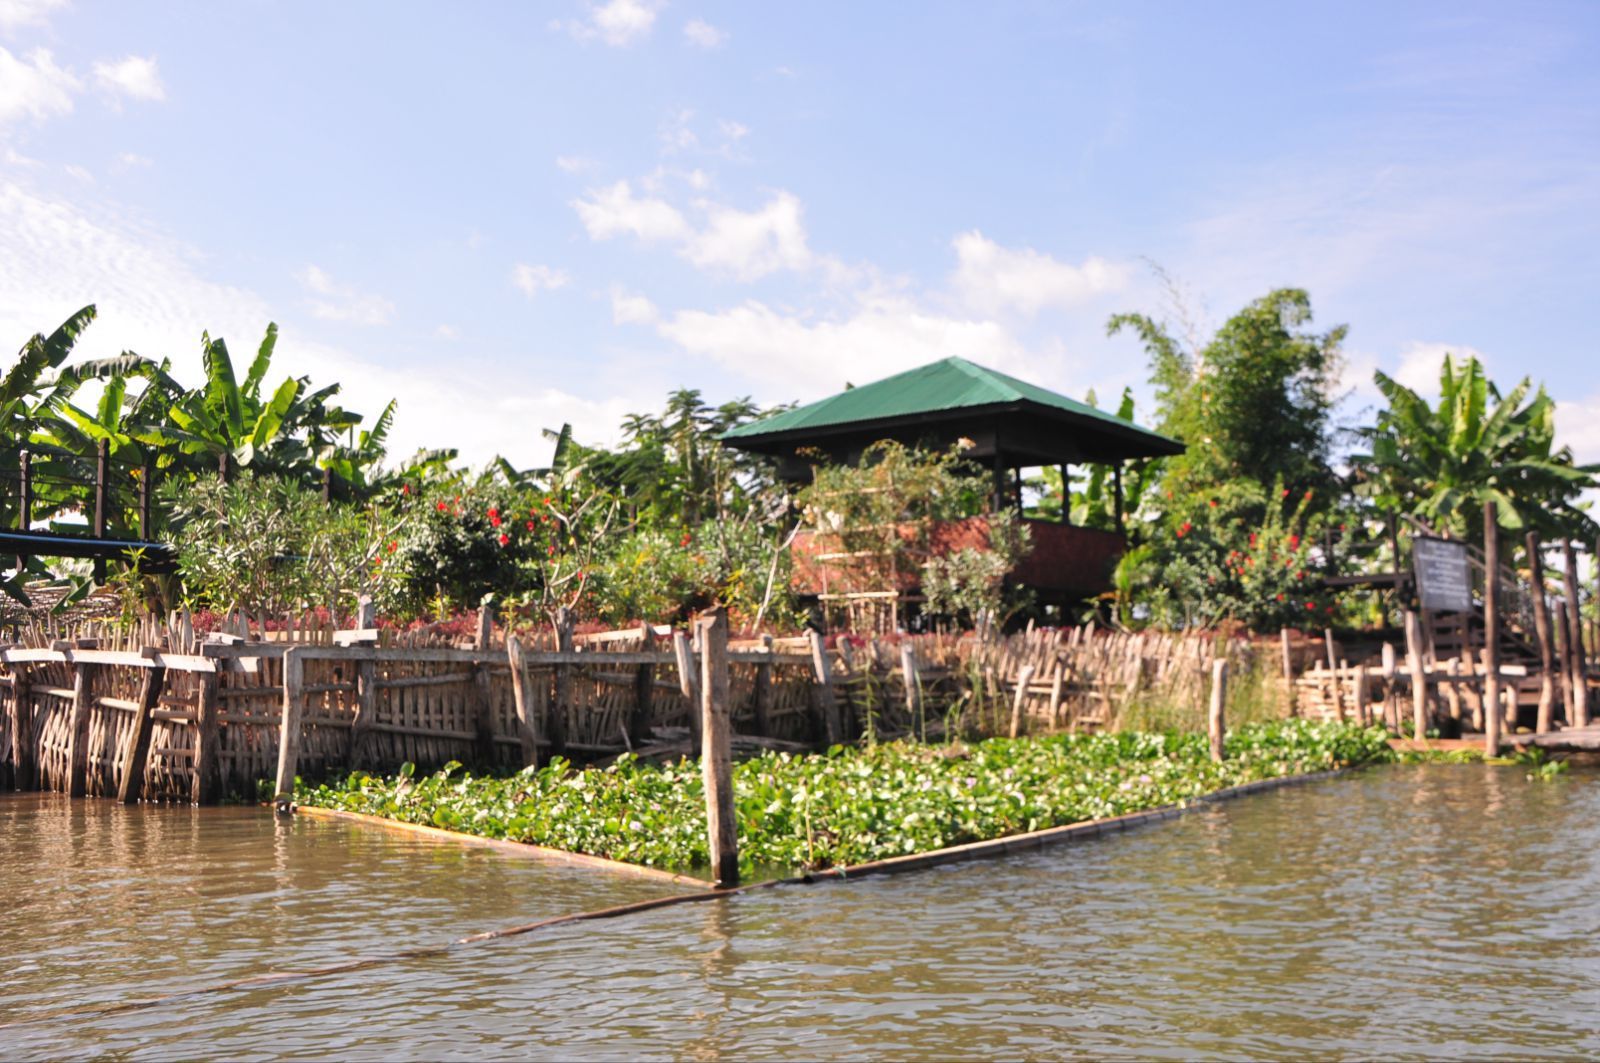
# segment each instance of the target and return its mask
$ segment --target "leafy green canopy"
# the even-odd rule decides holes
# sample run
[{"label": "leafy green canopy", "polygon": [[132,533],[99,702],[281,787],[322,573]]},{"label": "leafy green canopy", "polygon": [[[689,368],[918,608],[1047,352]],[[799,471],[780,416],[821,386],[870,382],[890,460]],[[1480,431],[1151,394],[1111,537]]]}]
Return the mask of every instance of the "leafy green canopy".
[{"label": "leafy green canopy", "polygon": [[1371,450],[1352,457],[1359,476],[1358,488],[1379,510],[1412,514],[1455,537],[1481,542],[1483,503],[1496,502],[1500,526],[1509,531],[1535,530],[1547,537],[1592,537],[1599,529],[1579,500],[1581,493],[1596,486],[1600,465],[1577,465],[1570,448],[1554,446],[1556,405],[1541,385],[1530,400],[1531,380],[1525,376],[1508,394],[1502,395],[1474,356],[1460,363],[1447,355],[1441,369],[1439,402],[1436,406],[1380,371],[1374,377],[1388,404],[1373,427],[1363,431]]},{"label": "leafy green canopy", "polygon": [[1312,489],[1325,501],[1335,480],[1330,467],[1332,395],[1347,327],[1341,325],[1320,334],[1304,330],[1313,318],[1309,295],[1300,289],[1278,289],[1255,301],[1229,319],[1199,351],[1188,351],[1159,323],[1142,314],[1115,314],[1108,323],[1109,335],[1131,328],[1141,338],[1151,359],[1151,379],[1156,391],[1159,431],[1183,439],[1188,450],[1164,463],[1163,487],[1173,500],[1214,496],[1219,485],[1246,480],[1264,491],[1279,480],[1295,496]]}]

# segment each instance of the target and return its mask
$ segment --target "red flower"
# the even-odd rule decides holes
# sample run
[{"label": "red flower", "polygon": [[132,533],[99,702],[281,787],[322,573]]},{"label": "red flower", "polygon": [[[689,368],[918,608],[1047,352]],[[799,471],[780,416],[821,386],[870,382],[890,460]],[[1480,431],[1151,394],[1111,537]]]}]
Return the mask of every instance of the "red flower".
[{"label": "red flower", "polygon": [[1315,611],[1316,607],[1315,602],[1306,602],[1306,608],[1311,611]]},{"label": "red flower", "polygon": [[689,532],[685,532],[681,538],[679,544],[680,547],[687,547],[690,543],[692,538]]},{"label": "red flower", "polygon": [[439,512],[448,512],[449,508],[448,504],[444,501],[438,502],[436,507]]},{"label": "red flower", "polygon": [[1285,600],[1285,594],[1279,593],[1276,597],[1277,601],[1282,602]]},{"label": "red flower", "polygon": [[499,544],[503,547],[508,545],[510,541],[510,535],[503,533],[498,538]]},{"label": "red flower", "polygon": [[556,549],[555,545],[553,543],[548,546],[547,555],[552,557],[555,555]]},{"label": "red flower", "polygon": [[409,496],[412,492],[409,484],[403,484],[400,493],[404,496]]},{"label": "red flower", "polygon": [[1334,612],[1334,606],[1330,604],[1326,607],[1326,611],[1330,614]]},{"label": "red flower", "polygon": [[1285,488],[1281,490],[1281,498],[1287,498],[1290,493],[1289,489]]},{"label": "red flower", "polygon": [[526,523],[526,527],[528,531],[534,531],[536,528],[536,522],[530,519]]},{"label": "red flower", "polygon": [[502,523],[502,519],[498,514],[491,510],[490,522],[493,527],[499,527]]},{"label": "red flower", "polygon": [[1218,505],[1217,500],[1213,499],[1208,501],[1208,505],[1213,508],[1214,508]]},{"label": "red flower", "polygon": [[1257,543],[1257,537],[1256,533],[1250,533],[1248,538],[1250,547],[1254,547]]},{"label": "red flower", "polygon": [[1192,524],[1186,520],[1180,527],[1177,532],[1177,536],[1180,538],[1188,534],[1192,529]]},{"label": "red flower", "polygon": [[391,541],[388,545],[388,552],[393,553],[397,551],[398,545],[398,541]]},{"label": "red flower", "polygon": [[1313,495],[1313,491],[1309,489],[1305,492],[1304,499],[1305,501],[1309,501]]},{"label": "red flower", "polygon": [[1300,537],[1297,535],[1289,535],[1288,542],[1291,549],[1298,549],[1300,542]]}]

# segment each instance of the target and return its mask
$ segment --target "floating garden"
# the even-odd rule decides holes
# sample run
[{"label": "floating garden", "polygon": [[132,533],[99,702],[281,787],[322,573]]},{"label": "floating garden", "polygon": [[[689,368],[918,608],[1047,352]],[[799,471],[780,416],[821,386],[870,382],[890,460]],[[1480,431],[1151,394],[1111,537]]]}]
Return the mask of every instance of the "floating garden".
[{"label": "floating garden", "polygon": [[[1391,757],[1383,729],[1295,720],[1251,725],[1228,735],[1225,761],[1210,760],[1205,735],[1132,733],[1058,735],[935,746],[898,742],[810,755],[766,753],[735,765],[733,774],[742,867],[746,875],[844,866],[1173,805],[1242,783],[1384,761]],[[388,778],[357,772],[334,782],[299,787],[298,803],[599,856],[673,871],[701,871],[709,862],[700,765],[687,760],[657,766],[625,755],[609,767],[574,770],[565,760],[506,776],[476,776],[455,765],[421,777],[408,768]]]}]

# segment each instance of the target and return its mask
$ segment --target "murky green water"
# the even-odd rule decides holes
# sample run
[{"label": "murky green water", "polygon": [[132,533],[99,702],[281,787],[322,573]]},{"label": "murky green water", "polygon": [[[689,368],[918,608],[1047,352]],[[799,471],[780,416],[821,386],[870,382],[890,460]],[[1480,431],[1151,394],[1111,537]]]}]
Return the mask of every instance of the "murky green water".
[{"label": "murky green water", "polygon": [[[1255,1057],[1577,1057],[1600,1053],[1600,774],[1579,773],[1550,784],[1527,783],[1518,768],[1392,768],[1247,798],[1145,829],[1019,858],[844,885],[797,887],[585,924],[281,987],[199,996],[142,1011],[69,1016],[0,1030],[0,1056],[424,1058],[518,1054],[602,1057]],[[302,819],[283,827],[255,810],[144,810],[29,796],[0,798],[0,1020],[157,995],[265,971],[427,943],[548,915],[674,892],[673,888],[413,840],[392,833]]]}]

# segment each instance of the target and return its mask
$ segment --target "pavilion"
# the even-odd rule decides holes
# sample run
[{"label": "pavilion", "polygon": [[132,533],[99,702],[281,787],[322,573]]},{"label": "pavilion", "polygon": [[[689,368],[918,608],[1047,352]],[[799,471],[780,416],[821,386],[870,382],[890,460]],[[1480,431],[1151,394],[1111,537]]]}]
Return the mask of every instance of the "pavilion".
[{"label": "pavilion", "polygon": [[1043,601],[1071,602],[1105,590],[1111,568],[1125,549],[1121,468],[1127,461],[1179,454],[1185,445],[1110,413],[958,357],[950,357],[733,429],[721,437],[729,446],[777,458],[780,476],[799,483],[809,479],[817,456],[838,463],[856,462],[870,445],[885,438],[909,445],[943,450],[967,440],[966,456],[993,470],[996,509],[1006,505],[1022,510],[1022,469],[1058,465],[1066,483],[1071,465],[1095,463],[1111,466],[1118,533],[1070,527],[1065,506],[1061,523],[1029,520],[1035,549],[1014,574],[1019,583],[1034,588]]}]

